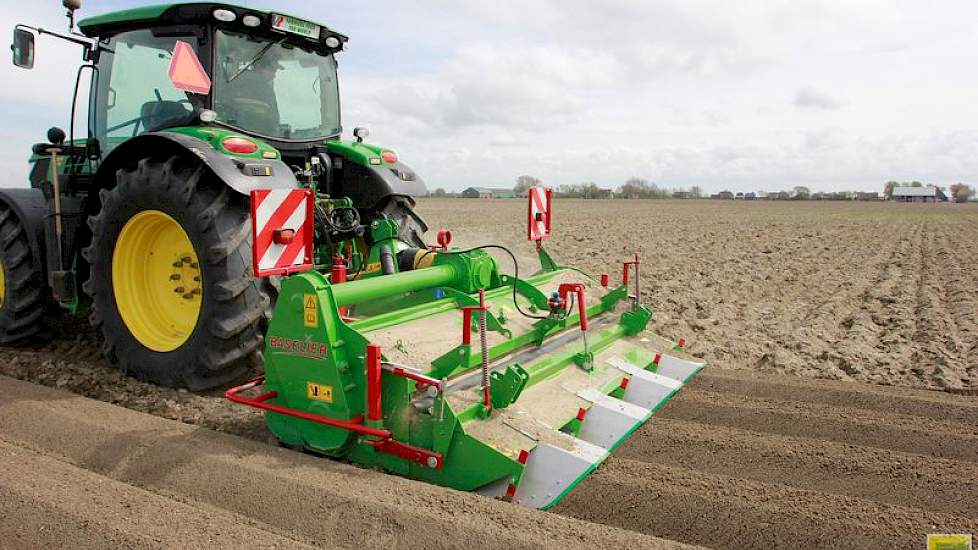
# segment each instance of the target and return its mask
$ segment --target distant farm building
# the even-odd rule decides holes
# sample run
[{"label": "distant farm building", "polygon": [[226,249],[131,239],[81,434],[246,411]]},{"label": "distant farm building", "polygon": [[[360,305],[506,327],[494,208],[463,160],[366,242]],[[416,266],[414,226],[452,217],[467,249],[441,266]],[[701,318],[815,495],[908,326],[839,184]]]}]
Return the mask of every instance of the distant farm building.
[{"label": "distant farm building", "polygon": [[464,190],[461,195],[464,198],[481,198],[485,199],[500,198],[516,198],[517,194],[512,189],[496,188],[471,187]]},{"label": "distant farm building", "polygon": [[934,186],[924,186],[920,187],[906,186],[898,186],[893,188],[891,195],[891,200],[903,202],[943,202],[947,200],[946,195],[938,188]]},{"label": "distant farm building", "polygon": [[855,196],[855,200],[860,201],[880,201],[880,194],[877,192],[856,192]]},{"label": "distant farm building", "polygon": [[733,200],[735,197],[734,193],[727,191],[722,191],[716,194],[710,196],[714,199],[727,200]]},{"label": "distant farm building", "polygon": [[744,194],[744,200],[757,200],[758,198],[757,194],[753,192],[749,192]]},{"label": "distant farm building", "polygon": [[676,191],[672,193],[672,198],[677,199],[688,199],[692,198],[692,193],[688,191]]}]

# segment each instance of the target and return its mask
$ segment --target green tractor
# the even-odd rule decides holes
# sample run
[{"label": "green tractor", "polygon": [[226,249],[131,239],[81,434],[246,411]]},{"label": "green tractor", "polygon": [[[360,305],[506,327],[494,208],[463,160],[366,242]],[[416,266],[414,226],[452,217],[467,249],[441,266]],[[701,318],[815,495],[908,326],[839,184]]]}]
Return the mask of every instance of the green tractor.
[{"label": "green tractor", "polygon": [[[223,4],[205,3],[139,8],[80,21],[81,34],[58,35],[83,46],[85,63],[78,72],[92,80],[86,138],[53,128],[46,143],[35,145],[30,189],[0,191],[0,341],[28,338],[43,316],[58,306],[77,312],[90,308],[92,323],[101,330],[108,356],[127,372],[155,383],[203,388],[228,385],[262,356],[263,373],[224,392],[230,401],[263,410],[269,430],[284,445],[540,509],[553,507],[700,371],[704,364],[646,330],[653,312],[642,303],[638,255],[621,263],[621,281],[559,265],[542,245],[550,236],[552,192],[538,187],[528,190],[527,237],[535,243],[541,269],[522,277],[515,253],[495,243],[464,250],[451,247],[451,233],[439,232],[436,247],[426,247],[412,197],[426,192],[421,180],[389,150],[363,143],[366,131],[355,129],[355,141],[341,141],[335,58],[347,38],[320,25],[285,15]],[[14,64],[32,67],[35,35],[52,32],[20,26],[14,31]],[[488,248],[508,254],[514,273],[504,273]],[[65,0],[72,22],[77,0]]]},{"label": "green tractor", "polygon": [[[277,294],[277,279],[253,277],[249,193],[256,189],[310,189],[315,195],[316,247],[311,262],[322,269],[340,261],[353,278],[368,278],[432,263],[422,237],[428,227],[414,211],[414,197],[427,193],[423,182],[388,149],[364,143],[366,128],[354,129],[355,140],[342,140],[336,57],[348,38],[318,24],[283,14],[219,3],[170,4],[131,9],[83,19],[75,31],[74,15],[81,1],[65,0],[70,32],[62,34],[18,24],[14,31],[13,64],[28,69],[33,68],[36,35],[50,35],[82,46],[83,62],[78,70],[68,132],[52,127],[46,143],[34,144],[29,188],[0,189],[0,344],[22,341],[35,335],[44,319],[62,309],[88,316],[104,340],[105,355],[126,373],[154,383],[196,390],[226,385],[260,362],[262,337]],[[85,136],[74,127],[80,86],[90,87]]]}]

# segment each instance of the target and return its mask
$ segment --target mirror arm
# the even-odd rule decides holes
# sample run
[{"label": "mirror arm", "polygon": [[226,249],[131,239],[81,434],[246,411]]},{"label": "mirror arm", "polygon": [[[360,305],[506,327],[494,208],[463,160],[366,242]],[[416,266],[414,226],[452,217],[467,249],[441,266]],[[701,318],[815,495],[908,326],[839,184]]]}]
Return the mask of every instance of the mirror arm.
[{"label": "mirror arm", "polygon": [[86,53],[91,51],[97,47],[97,43],[92,41],[89,39],[84,39],[76,35],[65,35],[44,29],[40,27],[36,28],[21,24],[16,25],[16,29],[25,29],[36,32],[39,35],[50,35],[82,46],[86,48]]}]

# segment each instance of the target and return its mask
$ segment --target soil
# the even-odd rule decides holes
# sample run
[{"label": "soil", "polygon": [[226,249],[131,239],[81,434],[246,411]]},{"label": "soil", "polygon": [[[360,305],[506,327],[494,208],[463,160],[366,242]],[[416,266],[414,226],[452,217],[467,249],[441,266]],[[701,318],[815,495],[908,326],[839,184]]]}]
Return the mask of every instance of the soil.
[{"label": "soil", "polygon": [[768,548],[923,548],[927,532],[978,533],[978,399],[924,390],[904,390],[748,372],[708,369],[687,386],[558,506],[557,513],[719,549]]},{"label": "soil", "polygon": [[[686,337],[689,352],[720,368],[761,370],[812,377],[978,393],[978,204],[902,204],[875,202],[812,202],[688,200],[682,201],[575,200],[559,199],[554,202],[553,235],[546,245],[557,262],[620,278],[621,260],[640,253],[643,302],[656,310],[651,329],[674,340]],[[512,247],[524,272],[535,270],[538,264],[526,236],[526,199],[425,199],[418,206],[432,230],[451,229],[458,247],[495,243]],[[501,269],[510,273],[512,260],[500,254]]]},{"label": "soil", "polygon": [[532,510],[471,494],[445,489],[163,419],[0,376],[0,539],[1,548],[71,547],[272,548],[467,549],[486,541],[494,548],[515,549],[550,548],[591,550],[606,545],[613,548],[685,549],[690,547],[630,531]]},{"label": "soil", "polygon": [[[198,533],[201,546],[230,521],[241,523],[244,534],[272,546],[348,546],[362,542],[340,516],[306,522],[295,503],[311,500],[324,512],[349,501],[379,524],[394,523],[399,534],[420,516],[438,524],[428,539],[411,533],[403,547],[452,547],[461,540],[487,540],[496,548],[578,546],[574,540],[601,547],[653,547],[659,537],[715,548],[921,548],[929,532],[978,532],[978,210],[972,205],[927,205],[705,201],[558,201],[549,249],[560,263],[620,276],[620,260],[640,252],[643,301],[656,310],[651,329],[673,340],[687,338],[687,350],[711,365],[627,441],[551,514],[509,515],[505,505],[275,448],[260,413],[225,402],[221,392],[197,393],[162,388],[126,377],[102,359],[99,342],[84,320],[61,318],[30,345],[0,348],[0,373],[182,423],[167,422],[78,398],[50,399],[85,409],[28,422],[32,415],[0,403],[0,473],[0,493],[13,496],[0,500],[0,539],[48,545],[72,531],[78,546],[172,546],[184,527]],[[425,200],[418,204],[433,230],[451,228],[457,246],[502,243],[518,255],[523,276],[537,268],[532,248],[526,241],[524,200]],[[265,485],[259,516],[228,502],[249,494],[246,474],[286,463],[314,480],[304,487],[294,472]],[[104,449],[70,446],[89,437],[77,419],[101,419],[124,435]],[[66,500],[31,482],[16,465],[27,461],[62,491],[98,492],[106,498]],[[146,509],[172,509],[173,529],[156,530],[139,519]],[[0,394],[33,395],[32,387],[0,378]],[[357,502],[360,493],[398,495],[397,505]],[[217,451],[203,444],[202,458],[186,458],[201,437],[231,446]],[[323,502],[316,493],[336,485],[346,491]],[[219,435],[186,424],[242,436],[253,441]],[[209,485],[208,477],[238,489],[232,491]],[[508,256],[499,255],[502,270],[511,272]],[[493,525],[482,531],[471,526],[487,519]],[[173,431],[193,444],[162,436]],[[140,458],[125,458],[133,444]],[[117,464],[104,466],[103,452]],[[16,406],[42,398],[23,397]]]}]

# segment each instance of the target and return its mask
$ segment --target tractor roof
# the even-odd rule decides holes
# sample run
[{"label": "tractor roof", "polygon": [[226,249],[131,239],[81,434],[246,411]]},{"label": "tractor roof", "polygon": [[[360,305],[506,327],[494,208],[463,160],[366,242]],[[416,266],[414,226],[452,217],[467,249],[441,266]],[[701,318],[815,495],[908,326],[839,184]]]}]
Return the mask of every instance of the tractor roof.
[{"label": "tractor roof", "polygon": [[[215,22],[214,11],[220,9],[229,10],[235,13],[237,23],[248,15],[254,15],[266,22],[264,27],[268,26],[267,22],[273,14],[280,15],[288,15],[280,12],[273,12],[224,3],[210,2],[195,2],[191,3],[166,4],[147,6],[113,12],[86,18],[79,22],[78,26],[85,35],[91,37],[106,37],[127,30],[142,28],[158,24],[201,24]],[[335,36],[345,42],[346,37],[330,30],[323,25],[316,23],[325,31],[319,39],[324,39],[328,36]]]}]

